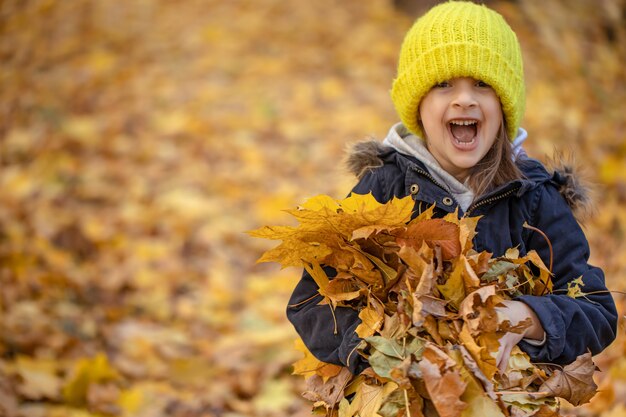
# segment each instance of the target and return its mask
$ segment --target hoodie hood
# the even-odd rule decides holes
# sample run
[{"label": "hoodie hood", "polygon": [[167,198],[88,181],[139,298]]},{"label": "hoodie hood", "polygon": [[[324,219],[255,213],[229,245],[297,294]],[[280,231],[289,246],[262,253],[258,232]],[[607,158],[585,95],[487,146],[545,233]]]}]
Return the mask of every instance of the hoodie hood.
[{"label": "hoodie hood", "polygon": [[419,137],[409,132],[407,128],[401,123],[396,123],[390,130],[382,144],[392,147],[404,155],[413,156],[425,165],[428,171],[435,179],[439,184],[444,186],[452,195],[464,211],[470,206],[475,196],[474,192],[465,184],[459,181],[453,176],[444,170],[426,147],[424,141]]}]

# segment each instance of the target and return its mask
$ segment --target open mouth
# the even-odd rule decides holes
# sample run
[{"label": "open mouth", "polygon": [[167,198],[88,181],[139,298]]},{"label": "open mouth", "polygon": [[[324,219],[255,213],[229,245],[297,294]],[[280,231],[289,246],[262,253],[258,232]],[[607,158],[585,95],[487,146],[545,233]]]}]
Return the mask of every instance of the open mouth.
[{"label": "open mouth", "polygon": [[468,146],[473,144],[476,140],[478,128],[478,120],[458,120],[452,120],[448,123],[450,132],[456,143],[460,146]]}]

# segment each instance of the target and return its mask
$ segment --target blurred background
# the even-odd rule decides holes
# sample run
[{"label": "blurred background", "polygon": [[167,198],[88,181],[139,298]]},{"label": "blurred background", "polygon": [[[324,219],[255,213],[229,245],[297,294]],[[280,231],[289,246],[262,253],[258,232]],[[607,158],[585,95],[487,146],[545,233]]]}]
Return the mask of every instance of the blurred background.
[{"label": "blurred background", "polygon": [[[388,95],[402,38],[416,17],[434,1],[322,0],[307,2],[272,0],[124,0],[1,0],[0,5],[0,416],[189,416],[224,417],[309,415],[310,405],[299,397],[303,382],[291,373],[291,363],[302,355],[292,347],[296,334],[284,317],[285,305],[301,271],[254,262],[273,242],[249,238],[244,231],[292,221],[282,212],[319,193],[342,199],[356,181],[342,167],[346,146],[369,137],[382,139],[397,118]],[[527,153],[545,162],[557,149],[572,152],[596,188],[597,212],[584,226],[592,247],[592,262],[604,268],[611,290],[626,291],[626,125],[623,109],[626,97],[626,5],[624,0],[522,0],[487,2],[506,17],[520,39],[524,53],[528,104],[523,126],[528,130]],[[582,416],[625,417],[626,377],[625,295],[615,292],[621,318],[618,341],[597,357],[599,393],[588,406],[566,412]]]}]

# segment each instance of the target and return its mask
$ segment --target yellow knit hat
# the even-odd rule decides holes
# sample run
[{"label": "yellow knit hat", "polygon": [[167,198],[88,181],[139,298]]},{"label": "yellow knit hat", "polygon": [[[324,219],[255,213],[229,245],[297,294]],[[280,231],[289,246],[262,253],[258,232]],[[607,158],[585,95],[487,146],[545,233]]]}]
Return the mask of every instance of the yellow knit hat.
[{"label": "yellow knit hat", "polygon": [[398,67],[398,74],[393,83],[391,92],[392,100],[403,124],[412,132],[424,138],[424,134],[418,122],[418,108],[421,100],[435,84],[457,77],[471,77],[486,82],[494,89],[500,100],[507,126],[508,135],[512,141],[515,137],[525,108],[525,89],[521,51],[516,35],[501,15],[483,5],[462,1],[451,1],[434,7],[415,22],[406,35],[401,48]]}]

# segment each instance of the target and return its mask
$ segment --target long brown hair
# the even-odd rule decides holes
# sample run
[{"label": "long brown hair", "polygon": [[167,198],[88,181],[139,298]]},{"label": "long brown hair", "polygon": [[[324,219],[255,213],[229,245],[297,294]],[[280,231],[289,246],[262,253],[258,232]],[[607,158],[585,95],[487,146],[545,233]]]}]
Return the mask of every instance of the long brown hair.
[{"label": "long brown hair", "polygon": [[505,122],[503,121],[495,141],[491,148],[483,158],[475,166],[471,168],[467,183],[468,187],[472,190],[477,198],[489,192],[506,183],[514,180],[523,178],[523,174],[514,162],[511,144],[508,136]]}]

